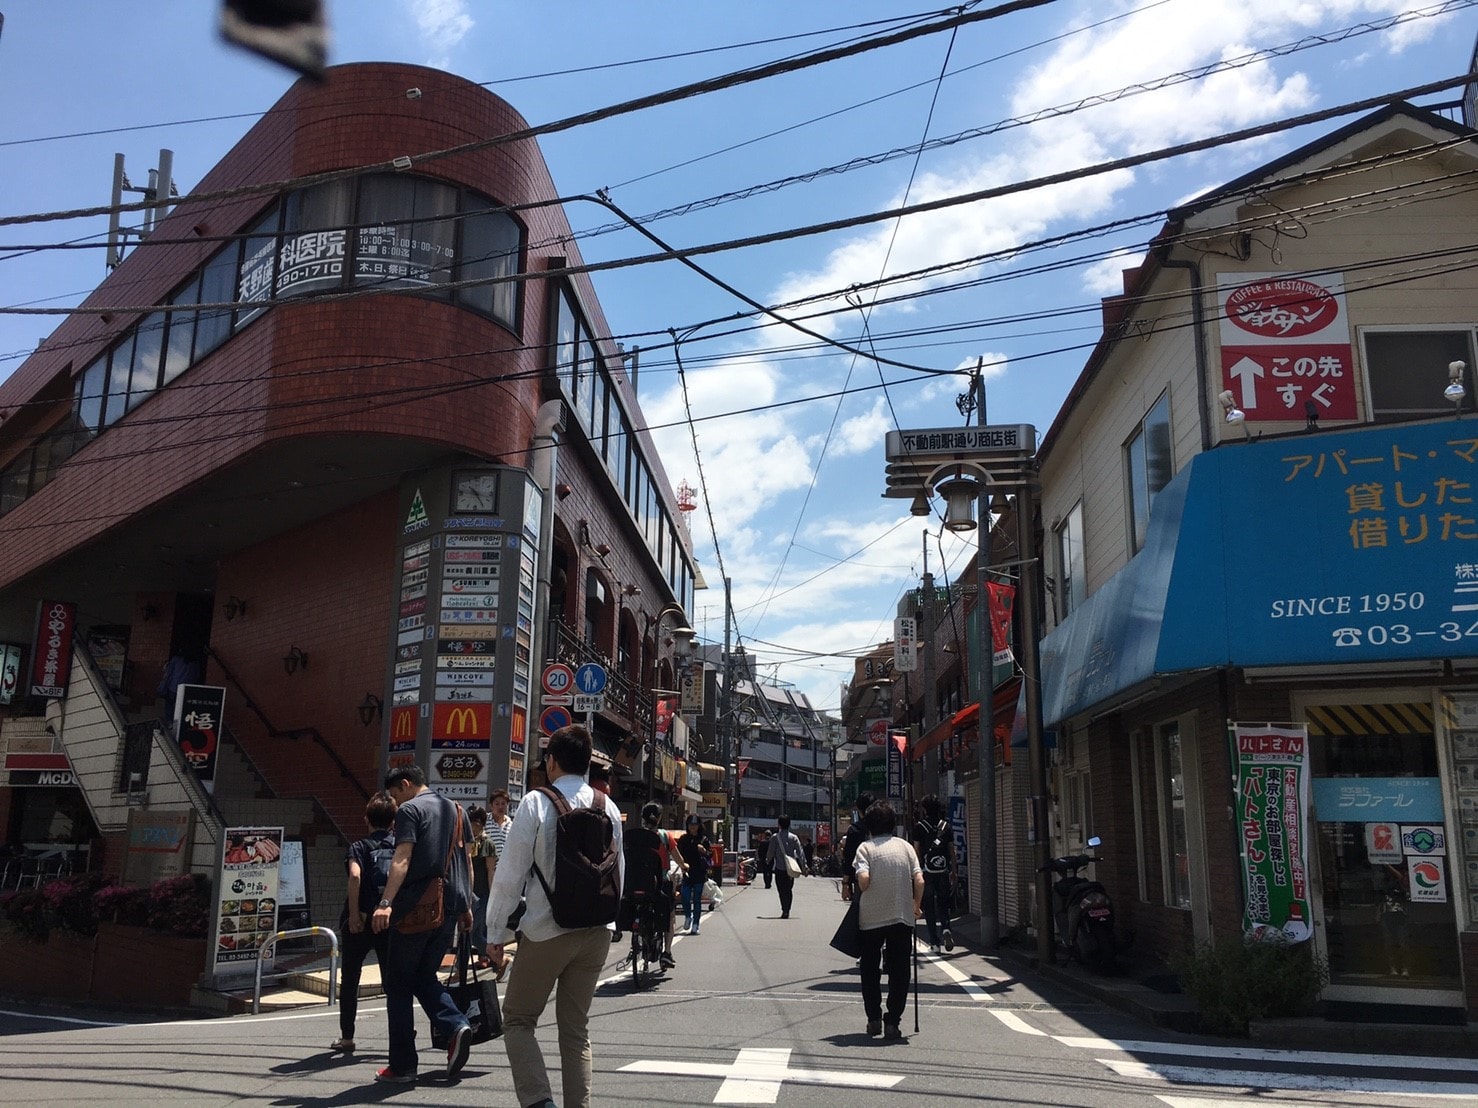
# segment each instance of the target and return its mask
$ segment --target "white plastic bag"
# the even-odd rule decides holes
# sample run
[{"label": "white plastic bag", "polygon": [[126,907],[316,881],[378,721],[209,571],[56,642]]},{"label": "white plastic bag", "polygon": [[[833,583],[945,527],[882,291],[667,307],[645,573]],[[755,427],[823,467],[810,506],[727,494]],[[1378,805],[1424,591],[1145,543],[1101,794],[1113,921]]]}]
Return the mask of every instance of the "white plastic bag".
[{"label": "white plastic bag", "polygon": [[707,879],[704,886],[704,897],[709,900],[715,909],[722,904],[724,899],[723,892],[717,885],[713,879]]}]

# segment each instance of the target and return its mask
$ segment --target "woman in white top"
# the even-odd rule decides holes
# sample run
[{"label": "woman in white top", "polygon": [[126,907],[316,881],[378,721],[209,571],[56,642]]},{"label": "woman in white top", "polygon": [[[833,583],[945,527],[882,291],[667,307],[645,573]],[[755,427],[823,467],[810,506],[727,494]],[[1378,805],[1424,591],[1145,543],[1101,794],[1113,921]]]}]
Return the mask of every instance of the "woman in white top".
[{"label": "woman in white top", "polygon": [[[859,909],[861,986],[867,1021],[867,1035],[901,1040],[900,1022],[907,1005],[911,949],[916,921],[921,915],[924,876],[913,845],[895,836],[896,815],[889,801],[879,799],[861,817],[870,838],[858,847],[854,863],[860,895]],[[880,976],[885,965],[888,977],[887,1011],[883,1011]]]}]

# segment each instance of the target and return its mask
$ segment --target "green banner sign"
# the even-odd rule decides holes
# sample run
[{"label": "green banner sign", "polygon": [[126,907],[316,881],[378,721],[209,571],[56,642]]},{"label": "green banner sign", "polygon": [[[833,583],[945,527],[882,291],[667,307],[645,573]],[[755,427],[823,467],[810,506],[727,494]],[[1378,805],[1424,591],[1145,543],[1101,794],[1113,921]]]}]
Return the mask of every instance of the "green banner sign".
[{"label": "green banner sign", "polygon": [[1312,935],[1308,880],[1307,836],[1309,783],[1307,757],[1307,728],[1300,726],[1235,724],[1230,728],[1237,775],[1236,796],[1244,894],[1244,935],[1253,940],[1274,939],[1300,943]]}]

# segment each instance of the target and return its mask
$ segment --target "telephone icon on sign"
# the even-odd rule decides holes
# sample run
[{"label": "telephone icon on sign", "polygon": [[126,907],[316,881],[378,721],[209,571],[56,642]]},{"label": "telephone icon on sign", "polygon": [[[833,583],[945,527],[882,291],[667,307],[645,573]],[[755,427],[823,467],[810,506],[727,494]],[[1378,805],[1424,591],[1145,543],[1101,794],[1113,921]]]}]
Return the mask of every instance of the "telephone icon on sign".
[{"label": "telephone icon on sign", "polygon": [[1362,645],[1362,631],[1357,628],[1338,628],[1332,632],[1335,647],[1356,647]]}]

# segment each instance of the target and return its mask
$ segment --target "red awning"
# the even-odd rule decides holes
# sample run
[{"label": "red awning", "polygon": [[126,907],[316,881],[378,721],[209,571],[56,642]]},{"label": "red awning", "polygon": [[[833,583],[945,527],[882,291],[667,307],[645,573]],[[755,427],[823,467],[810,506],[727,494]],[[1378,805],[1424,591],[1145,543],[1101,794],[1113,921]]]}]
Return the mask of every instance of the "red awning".
[{"label": "red awning", "polygon": [[[913,760],[921,760],[924,754],[959,734],[969,745],[973,745],[978,733],[979,721],[979,703],[975,702],[955,712],[950,718],[943,720],[913,745]],[[993,697],[993,728],[997,742],[1006,748],[1005,758],[1009,760],[1009,739],[1014,721],[1021,681],[1021,677],[1014,677],[997,688]]]}]

